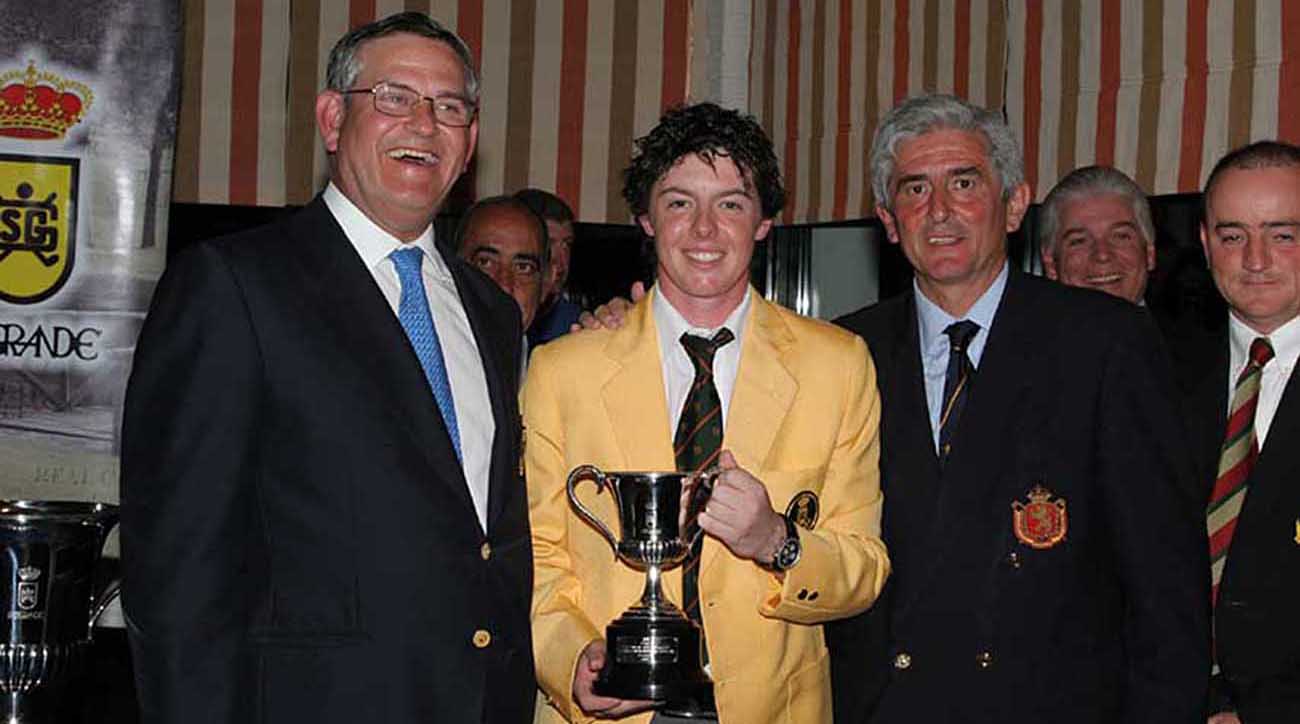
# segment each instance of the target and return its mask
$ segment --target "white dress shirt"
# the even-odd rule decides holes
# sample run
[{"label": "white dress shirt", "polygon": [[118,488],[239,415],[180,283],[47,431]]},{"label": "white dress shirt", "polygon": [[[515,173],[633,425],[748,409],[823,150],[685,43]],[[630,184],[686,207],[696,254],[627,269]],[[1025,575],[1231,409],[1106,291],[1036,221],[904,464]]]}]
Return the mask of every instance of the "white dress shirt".
[{"label": "white dress shirt", "polygon": [[[485,533],[492,445],[495,427],[484,368],[474,335],[449,268],[434,244],[433,229],[431,225],[413,244],[425,251],[421,268],[427,298],[442,350],[454,402],[465,476],[479,522]],[[323,194],[324,201],[374,279],[396,317],[399,308],[401,287],[395,266],[389,255],[405,244],[382,229],[357,208],[334,184],[330,183]],[[437,408],[431,392],[427,403]]]},{"label": "white dress shirt", "polygon": [[[1295,317],[1267,336],[1274,350],[1274,358],[1263,367],[1259,396],[1255,417],[1255,432],[1261,451],[1264,445],[1268,432],[1286,386],[1300,354],[1300,317]],[[1254,339],[1261,336],[1229,312],[1229,348],[1230,352],[1228,390],[1228,410],[1231,403],[1237,380],[1248,361],[1249,349]]]},{"label": "white dress shirt", "polygon": [[681,413],[695,376],[694,365],[680,341],[681,334],[688,333],[710,338],[725,325],[736,338],[717,350],[713,364],[714,383],[719,396],[724,427],[740,361],[745,322],[751,302],[751,291],[748,287],[741,302],[718,328],[701,328],[692,326],[657,289],[653,295],[652,310],[659,337],[660,356],[671,427],[669,431],[670,440],[675,436]]}]

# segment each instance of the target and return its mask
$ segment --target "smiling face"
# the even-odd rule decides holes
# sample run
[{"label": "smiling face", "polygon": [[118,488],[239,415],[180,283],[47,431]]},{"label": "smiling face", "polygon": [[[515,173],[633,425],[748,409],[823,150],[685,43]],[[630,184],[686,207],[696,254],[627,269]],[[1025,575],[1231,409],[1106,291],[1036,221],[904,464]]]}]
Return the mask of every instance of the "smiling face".
[{"label": "smiling face", "polygon": [[1017,229],[1028,205],[1029,189],[1024,183],[1011,190],[1005,202],[999,176],[989,156],[988,145],[979,132],[940,128],[903,141],[896,148],[894,170],[889,183],[890,205],[876,207],[891,242],[899,244],[915,271],[918,285],[924,295],[954,316],[961,316],[987,290],[1002,269],[1006,259],[1006,234]]},{"label": "smiling face", "polygon": [[1300,314],[1300,201],[1300,165],[1249,169],[1231,168],[1223,172],[1213,184],[1206,205],[1206,220],[1201,232],[1202,243],[1216,284],[1237,317],[1260,335],[1267,335]]},{"label": "smiling face", "polygon": [[1053,252],[1043,258],[1044,268],[1048,277],[1072,286],[1094,288],[1136,303],[1141,300],[1146,288],[1149,271],[1155,267],[1155,246],[1144,237],[1134,211],[1132,199],[1117,193],[1096,193],[1073,196],[1062,201]]},{"label": "smiling face", "polygon": [[651,188],[648,212],[637,219],[645,232],[656,240],[659,291],[693,326],[712,327],[721,324],[743,299],[749,278],[749,267],[756,241],[765,237],[773,222],[764,218],[752,186],[729,157],[717,154],[711,165],[693,153],[678,160]]},{"label": "smiling face", "polygon": [[[392,117],[375,110],[372,96],[325,90],[318,96],[316,106],[317,121],[326,150],[332,154],[332,182],[372,221],[401,240],[410,241],[420,236],[432,220],[454,182],[466,170],[476,142],[477,121],[464,128],[447,127],[436,122],[430,104],[422,102],[410,117]],[[367,41],[358,51],[360,71],[352,89],[369,89],[382,80],[406,86],[427,97],[446,94],[465,95],[464,71],[457,54],[446,44],[410,33],[397,33]]]}]

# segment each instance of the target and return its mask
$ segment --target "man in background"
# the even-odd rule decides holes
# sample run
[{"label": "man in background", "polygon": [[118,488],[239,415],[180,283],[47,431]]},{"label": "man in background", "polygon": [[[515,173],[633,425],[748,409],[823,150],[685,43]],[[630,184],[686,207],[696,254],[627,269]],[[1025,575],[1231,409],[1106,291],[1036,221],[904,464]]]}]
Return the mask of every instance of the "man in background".
[{"label": "man in background", "polygon": [[527,324],[529,347],[534,348],[568,332],[582,311],[580,306],[567,298],[566,286],[570,269],[574,239],[574,213],[564,200],[549,192],[535,188],[527,188],[516,193],[515,197],[525,204],[544,221],[549,241],[550,269],[544,280],[542,304],[536,319],[531,325]]},{"label": "man in background", "polygon": [[277,224],[187,247],[167,266],[140,337],[125,406],[122,463],[123,598],[144,724],[282,722],[421,724],[436,722],[523,724],[531,719],[535,696],[528,615],[533,573],[526,504],[519,472],[520,436],[516,400],[521,330],[517,305],[433,237],[432,220],[476,148],[478,84],[469,51],[458,37],[422,13],[406,12],[354,29],[330,53],[326,87],[316,98],[316,121],[330,160],[330,184],[315,200]]},{"label": "man in background", "polygon": [[1043,201],[1038,241],[1045,273],[1050,278],[1071,286],[1096,289],[1141,305],[1149,274],[1155,267],[1155,234],[1147,196],[1134,181],[1117,169],[1100,166],[1090,166],[1073,170],[1058,182]]},{"label": "man in background", "polygon": [[495,196],[478,201],[467,210],[457,227],[456,246],[458,255],[493,279],[501,289],[513,298],[519,306],[523,326],[526,330],[537,315],[550,263],[547,230],[534,212],[517,198],[509,196]]}]

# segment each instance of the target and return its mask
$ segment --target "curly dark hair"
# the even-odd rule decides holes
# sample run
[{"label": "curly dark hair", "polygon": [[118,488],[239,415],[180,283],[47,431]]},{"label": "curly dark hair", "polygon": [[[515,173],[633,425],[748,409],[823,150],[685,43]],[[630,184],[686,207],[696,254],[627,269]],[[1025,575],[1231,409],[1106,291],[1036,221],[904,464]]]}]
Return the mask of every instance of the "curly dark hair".
[{"label": "curly dark hair", "polygon": [[774,218],[784,206],[785,196],[779,166],[772,143],[756,120],[751,116],[707,102],[673,108],[663,115],[658,124],[646,136],[636,139],[632,161],[624,171],[623,195],[635,217],[648,212],[651,189],[678,161],[689,154],[694,154],[712,166],[716,157],[728,157],[735,163],[742,175],[756,190],[764,218]]}]

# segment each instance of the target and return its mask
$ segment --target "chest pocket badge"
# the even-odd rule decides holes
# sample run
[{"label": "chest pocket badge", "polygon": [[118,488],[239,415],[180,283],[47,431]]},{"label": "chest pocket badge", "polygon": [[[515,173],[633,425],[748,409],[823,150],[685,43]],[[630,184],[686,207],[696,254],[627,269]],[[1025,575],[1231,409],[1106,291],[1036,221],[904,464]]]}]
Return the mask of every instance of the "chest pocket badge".
[{"label": "chest pocket badge", "polygon": [[1034,549],[1049,549],[1064,540],[1068,529],[1068,519],[1066,501],[1058,497],[1054,498],[1051,492],[1039,484],[1028,492],[1028,502],[1014,501],[1011,506],[1013,513],[1013,530],[1018,540]]},{"label": "chest pocket badge", "polygon": [[811,531],[816,523],[819,515],[820,503],[816,494],[809,490],[804,490],[794,496],[785,511],[785,517],[797,525]]}]

